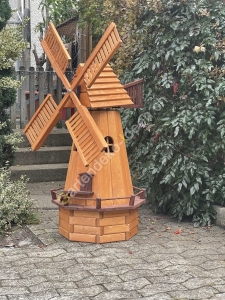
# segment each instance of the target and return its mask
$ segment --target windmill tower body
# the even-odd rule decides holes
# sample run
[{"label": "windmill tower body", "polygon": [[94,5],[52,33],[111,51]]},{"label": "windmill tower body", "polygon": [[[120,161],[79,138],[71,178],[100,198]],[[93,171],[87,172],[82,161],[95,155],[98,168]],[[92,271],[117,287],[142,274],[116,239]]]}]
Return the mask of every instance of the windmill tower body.
[{"label": "windmill tower body", "polygon": [[[109,27],[85,64],[80,65],[71,83],[68,82],[64,74],[69,58],[59,37],[53,25],[50,25],[42,45],[52,64],[67,90],[66,94],[57,107],[50,94],[48,95],[39,109],[24,130],[31,144],[33,150],[37,150],[43,142],[60,117],[62,108],[67,107],[73,107],[77,110],[72,117],[65,123],[71,135],[73,142],[65,185],[62,190],[52,190],[52,202],[59,206],[59,233],[71,241],[78,241],[100,243],[127,240],[138,232],[138,208],[144,201],[144,189],[139,189],[138,193],[134,194],[127,156],[125,142],[120,115],[116,107],[123,107],[130,106],[133,102],[112,70],[108,62],[118,48],[121,42],[113,22]],[[74,92],[79,85],[79,96]]]}]

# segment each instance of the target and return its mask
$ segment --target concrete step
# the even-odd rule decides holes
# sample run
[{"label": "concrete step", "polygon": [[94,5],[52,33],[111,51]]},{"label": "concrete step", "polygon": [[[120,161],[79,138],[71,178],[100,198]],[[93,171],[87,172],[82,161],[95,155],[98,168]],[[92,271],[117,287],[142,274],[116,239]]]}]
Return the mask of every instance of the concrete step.
[{"label": "concrete step", "polygon": [[63,163],[59,164],[47,164],[29,165],[25,165],[13,166],[10,168],[11,172],[11,180],[15,181],[19,179],[22,175],[26,175],[27,178],[29,178],[29,182],[33,183],[34,182],[45,182],[54,181],[52,182],[59,181],[65,181],[68,167],[68,163]]},{"label": "concrete step", "polygon": [[71,150],[71,146],[57,146],[52,147],[46,146],[47,147],[42,147],[37,151],[32,151],[31,148],[25,147],[27,148],[20,148],[16,150],[14,165],[14,166],[21,165],[28,165],[47,164],[51,164],[68,163],[70,155]]},{"label": "concrete step", "polygon": [[[70,135],[67,129],[64,128],[60,129],[54,128],[47,138],[43,145],[44,146],[49,146],[47,147],[56,146],[71,146],[72,144],[72,140]],[[24,138],[24,141],[18,145],[19,148],[23,148],[30,147],[30,143],[29,142],[24,134],[22,129],[17,129],[13,131],[15,132],[19,132]]]},{"label": "concrete step", "polygon": [[24,134],[22,130],[15,130],[15,132],[19,132],[24,138],[24,141],[18,145],[19,147],[16,152],[14,164],[11,168],[11,180],[18,180],[21,175],[25,175],[29,180],[29,182],[38,182],[61,181],[65,181],[66,177],[72,142],[71,137],[67,129],[60,129],[54,128],[46,140],[41,148],[37,151],[32,151],[29,142]]}]

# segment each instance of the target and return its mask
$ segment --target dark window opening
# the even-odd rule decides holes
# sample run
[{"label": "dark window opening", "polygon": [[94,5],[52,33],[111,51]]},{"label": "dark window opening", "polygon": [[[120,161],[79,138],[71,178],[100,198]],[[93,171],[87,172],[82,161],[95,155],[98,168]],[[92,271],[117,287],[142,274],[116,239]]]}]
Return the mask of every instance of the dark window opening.
[{"label": "dark window opening", "polygon": [[114,142],[112,138],[113,137],[107,136],[106,135],[105,139],[108,145],[108,146],[105,150],[105,152],[109,153],[110,151],[110,153],[114,152]]}]

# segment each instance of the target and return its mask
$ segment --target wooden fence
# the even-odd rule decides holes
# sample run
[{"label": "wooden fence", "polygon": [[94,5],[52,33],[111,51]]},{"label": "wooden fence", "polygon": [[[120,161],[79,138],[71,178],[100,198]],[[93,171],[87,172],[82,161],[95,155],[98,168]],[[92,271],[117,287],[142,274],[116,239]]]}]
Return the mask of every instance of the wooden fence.
[{"label": "wooden fence", "polygon": [[[52,68],[46,71],[42,67],[37,70],[36,71],[34,67],[30,67],[27,71],[24,67],[20,67],[16,73],[17,77],[22,83],[18,90],[17,101],[11,108],[10,115],[12,126],[14,129],[17,128],[23,129],[26,125],[44,99],[47,94],[50,93],[54,96],[53,97],[57,104],[60,102],[64,94],[63,86],[61,80],[53,70]],[[65,109],[62,114],[62,119],[58,122],[57,127],[62,128],[65,120],[71,116],[71,109]],[[73,76],[73,72],[68,68],[65,73],[69,81],[71,81]]]},{"label": "wooden fence", "polygon": [[[65,92],[62,83],[60,79],[57,75],[52,68],[46,71],[42,67],[37,70],[36,71],[34,67],[30,67],[27,71],[24,67],[20,67],[16,73],[17,77],[22,83],[18,91],[17,102],[11,107],[10,112],[10,116],[13,129],[23,129],[26,125],[44,99],[49,92],[53,97],[57,104],[60,102]],[[131,97],[134,103],[135,104],[130,107],[134,108],[138,108],[143,107],[142,98],[142,88],[143,80],[141,79],[123,86]],[[61,120],[56,124],[57,128],[61,128],[65,126],[65,122],[74,112],[74,110],[68,108],[62,110],[62,116]],[[70,69],[67,69],[65,73],[70,83],[74,74]]]}]

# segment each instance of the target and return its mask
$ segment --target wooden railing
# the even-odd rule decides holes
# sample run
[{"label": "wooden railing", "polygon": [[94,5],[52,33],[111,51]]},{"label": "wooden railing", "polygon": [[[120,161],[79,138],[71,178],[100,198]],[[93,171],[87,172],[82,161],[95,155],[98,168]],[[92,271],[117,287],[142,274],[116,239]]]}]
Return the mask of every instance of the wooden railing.
[{"label": "wooden railing", "polygon": [[[83,194],[83,197],[75,196],[73,196],[80,193],[79,191],[66,191],[63,187],[55,189],[51,189],[52,201],[52,203],[56,204],[57,206],[62,207],[67,210],[80,210],[80,209],[92,211],[123,210],[136,208],[145,203],[146,197],[146,189],[142,188],[134,187],[133,186],[134,190],[139,190],[136,194],[124,197],[106,198],[91,198],[85,197],[85,194]],[[84,199],[88,204],[88,200],[96,202],[94,206],[77,204],[70,204],[69,201],[65,204],[61,204],[58,195],[63,194],[68,195],[73,193],[74,195],[72,196],[68,196],[72,198],[70,199],[75,199],[82,202]],[[106,206],[102,206],[102,202],[110,200],[123,200],[125,199],[129,199],[129,203],[125,204],[121,204]]]}]

